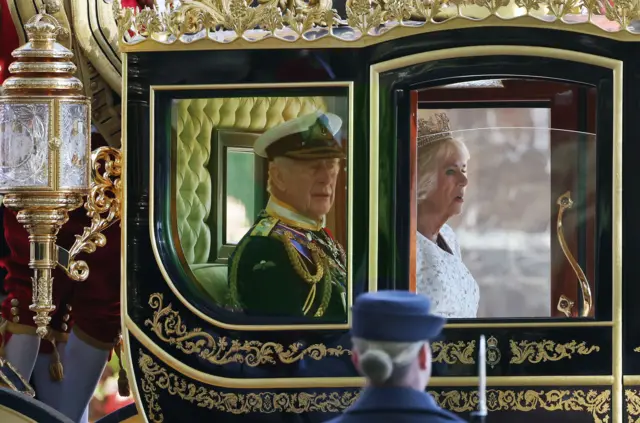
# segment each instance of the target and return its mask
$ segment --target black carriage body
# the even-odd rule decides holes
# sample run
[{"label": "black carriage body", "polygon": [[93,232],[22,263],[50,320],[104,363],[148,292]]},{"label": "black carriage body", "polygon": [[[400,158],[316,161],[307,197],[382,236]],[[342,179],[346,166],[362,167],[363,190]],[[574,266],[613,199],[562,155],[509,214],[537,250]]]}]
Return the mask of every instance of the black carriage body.
[{"label": "black carriage body", "polygon": [[[637,416],[639,360],[640,320],[634,306],[640,269],[633,258],[640,245],[635,235],[640,205],[635,189],[638,128],[636,116],[640,114],[640,44],[553,29],[507,27],[503,26],[449,30],[409,36],[366,46],[341,45],[337,48],[127,52],[124,92],[126,100],[126,189],[124,222],[125,321],[129,358],[140,406],[150,421],[283,422],[319,422],[328,419],[352,403],[362,385],[350,363],[347,328],[294,327],[301,322],[243,318],[203,300],[190,285],[176,245],[174,182],[176,151],[170,135],[171,103],[174,99],[261,95],[324,95],[322,83],[352,83],[353,108],[352,135],[352,238],[351,283],[378,289],[408,289],[410,261],[411,173],[408,110],[412,90],[468,80],[507,77],[562,81],[594,87],[598,90],[597,113],[597,219],[595,245],[595,316],[572,319],[490,319],[458,320],[445,327],[440,358],[434,365],[434,378],[428,389],[444,407],[466,417],[477,407],[477,348],[463,351],[483,334],[494,339],[492,361],[487,369],[490,421],[570,421],[574,422],[633,421]],[[454,53],[379,72],[375,83],[371,66],[416,55],[469,47],[494,48],[490,54],[458,56]],[[563,59],[563,52],[575,52],[619,61],[622,71],[570,59]],[[625,148],[621,163],[617,162],[615,146],[621,139]],[[614,126],[621,120],[622,134],[617,141]],[[372,128],[378,128],[377,145],[372,144]],[[373,113],[372,100],[380,106]],[[508,47],[522,48],[523,55]]]}]

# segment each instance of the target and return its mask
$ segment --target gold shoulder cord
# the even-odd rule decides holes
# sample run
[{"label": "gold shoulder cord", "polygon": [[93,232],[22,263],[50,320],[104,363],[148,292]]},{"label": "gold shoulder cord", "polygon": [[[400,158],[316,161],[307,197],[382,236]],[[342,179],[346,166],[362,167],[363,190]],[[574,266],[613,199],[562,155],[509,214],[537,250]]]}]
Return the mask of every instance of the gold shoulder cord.
[{"label": "gold shoulder cord", "polygon": [[301,255],[292,244],[293,236],[290,232],[284,232],[282,236],[278,235],[276,237],[280,238],[284,245],[290,260],[297,274],[309,284],[315,284],[321,280],[324,274],[324,267],[321,261],[321,251],[313,244],[309,243],[305,246],[310,250],[313,263],[316,265],[317,269],[315,274],[311,274],[304,263],[300,255]]},{"label": "gold shoulder cord", "polygon": [[[322,301],[320,306],[314,315],[314,317],[322,317],[326,310],[330,301],[331,296],[333,287],[332,281],[330,280],[331,272],[328,272],[324,279],[323,284],[323,294]],[[314,298],[315,300],[315,295]]]},{"label": "gold shoulder cord", "polygon": [[[323,280],[325,276],[325,267],[323,263],[324,253],[314,244],[308,243],[304,246],[310,249],[312,262],[316,265],[317,269],[315,274],[311,274],[303,261],[300,254],[292,244],[293,236],[290,232],[285,232],[281,235],[277,235],[283,243],[293,267],[298,275],[306,282],[311,285],[309,293],[302,308],[303,314],[307,315],[311,309],[316,297],[317,291],[317,283]],[[314,317],[321,317],[324,313],[329,302],[331,293],[331,284],[324,281],[322,303],[314,315]]]}]

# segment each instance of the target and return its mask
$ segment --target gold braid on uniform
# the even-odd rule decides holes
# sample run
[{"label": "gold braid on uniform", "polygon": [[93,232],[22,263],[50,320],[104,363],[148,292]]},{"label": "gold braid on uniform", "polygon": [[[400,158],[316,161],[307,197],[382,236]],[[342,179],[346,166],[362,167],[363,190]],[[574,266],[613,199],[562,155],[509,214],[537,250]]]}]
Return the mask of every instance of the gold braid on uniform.
[{"label": "gold braid on uniform", "polygon": [[[311,284],[311,288],[302,308],[303,314],[307,315],[314,303],[317,290],[317,283],[322,280],[324,273],[324,267],[320,259],[320,250],[314,244],[308,243],[305,245],[311,253],[312,262],[316,265],[316,272],[312,275],[307,268],[303,261],[300,254],[293,245],[294,236],[289,232],[285,232],[281,235],[276,235],[283,243],[288,256],[293,267],[297,274],[307,283]],[[322,310],[318,308],[318,313]]]},{"label": "gold braid on uniform", "polygon": [[[315,275],[313,275],[309,272],[301,257],[301,255],[292,244],[293,236],[290,232],[284,232],[282,240],[286,250],[294,269],[299,276],[308,283],[314,285],[321,280],[324,274],[324,267],[321,262],[320,257],[321,252],[315,244],[308,243],[304,246],[310,249],[312,261],[317,267]],[[277,238],[282,238],[278,234]]]},{"label": "gold braid on uniform", "polygon": [[[331,272],[327,272],[327,273],[323,279],[323,292],[322,301],[320,306],[314,315],[314,317],[322,317],[326,310],[330,301],[333,287],[331,280]],[[322,255],[327,259],[323,252]]]},{"label": "gold braid on uniform", "polygon": [[311,285],[311,288],[302,309],[304,315],[308,314],[316,298],[318,282],[322,281],[322,299],[321,304],[313,317],[322,317],[327,309],[331,297],[332,287],[330,277],[330,272],[324,269],[329,270],[329,266],[324,266],[327,259],[326,254],[313,243],[305,243],[305,247],[309,249],[312,261],[316,266],[316,271],[314,275],[310,273],[301,256],[292,243],[294,236],[289,232],[284,232],[284,235],[277,235],[283,243],[293,267],[296,272],[303,280]]}]

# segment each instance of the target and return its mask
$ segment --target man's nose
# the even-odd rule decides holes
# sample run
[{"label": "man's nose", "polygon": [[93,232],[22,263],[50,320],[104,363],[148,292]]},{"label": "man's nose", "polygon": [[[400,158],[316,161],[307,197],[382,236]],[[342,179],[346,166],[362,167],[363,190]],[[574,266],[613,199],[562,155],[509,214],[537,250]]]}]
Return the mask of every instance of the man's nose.
[{"label": "man's nose", "polygon": [[466,174],[460,173],[460,180],[459,184],[462,186],[467,186],[468,182],[468,178]]},{"label": "man's nose", "polygon": [[324,165],[322,165],[319,169],[318,174],[320,179],[324,181],[328,181],[331,180],[332,176],[334,175],[333,168],[332,166]]}]

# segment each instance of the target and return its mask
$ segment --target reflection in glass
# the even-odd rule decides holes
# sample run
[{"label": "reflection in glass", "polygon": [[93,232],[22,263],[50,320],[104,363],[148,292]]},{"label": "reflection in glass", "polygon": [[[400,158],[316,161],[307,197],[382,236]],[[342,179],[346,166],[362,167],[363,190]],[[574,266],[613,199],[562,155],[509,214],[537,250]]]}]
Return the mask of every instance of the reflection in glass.
[{"label": "reflection in glass", "polygon": [[345,247],[347,241],[346,160],[349,121],[348,96],[338,97],[262,97],[187,99],[173,101],[174,139],[176,143],[176,224],[182,256],[192,278],[217,305],[236,312],[254,316],[307,317],[320,323],[341,323],[346,321],[348,298],[347,269]]},{"label": "reflection in glass", "polygon": [[226,231],[224,244],[237,244],[243,236],[250,228],[254,217],[262,206],[256,204],[256,198],[257,190],[255,184],[250,183],[256,179],[255,157],[251,150],[236,148],[229,148],[227,151],[226,164]]},{"label": "reflection in glass", "polygon": [[[451,318],[482,317],[562,317],[593,315],[593,305],[581,300],[592,294],[593,270],[593,242],[589,249],[585,239],[593,240],[595,225],[595,135],[583,132],[551,129],[551,109],[542,107],[502,107],[498,108],[471,108],[440,110],[424,109],[418,110],[418,144],[416,266],[416,290],[432,297],[437,312]],[[448,121],[447,138],[440,147],[419,144],[427,130],[426,122],[434,122],[438,116],[445,116]],[[571,208],[560,208],[559,201],[564,193],[574,202]],[[425,172],[433,172],[434,177],[425,176]]]}]

